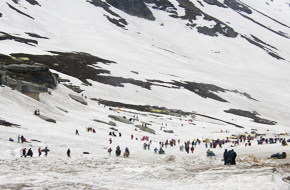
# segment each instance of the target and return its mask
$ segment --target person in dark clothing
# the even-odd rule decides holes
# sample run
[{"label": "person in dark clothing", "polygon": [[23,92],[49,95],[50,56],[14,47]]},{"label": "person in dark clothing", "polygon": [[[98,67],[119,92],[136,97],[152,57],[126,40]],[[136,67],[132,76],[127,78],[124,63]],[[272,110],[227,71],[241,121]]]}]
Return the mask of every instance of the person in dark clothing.
[{"label": "person in dark clothing", "polygon": [[232,161],[231,165],[236,165],[236,159],[237,155],[235,151],[232,149],[231,151],[232,157]]},{"label": "person in dark clothing", "polygon": [[226,155],[226,165],[231,165],[233,157],[232,150],[229,150]]},{"label": "person in dark clothing", "polygon": [[41,148],[39,146],[38,150],[39,158],[41,155]]},{"label": "person in dark clothing", "polygon": [[21,143],[23,143],[24,138],[22,134],[21,137]]},{"label": "person in dark clothing", "polygon": [[22,156],[21,157],[23,157],[23,156],[26,157],[26,148],[23,148],[22,151]]},{"label": "person in dark clothing", "polygon": [[27,156],[33,157],[33,153],[30,147],[27,153]]},{"label": "person in dark clothing", "polygon": [[76,129],[76,135],[79,135],[78,129]]},{"label": "person in dark clothing", "polygon": [[49,151],[50,151],[47,147],[41,151],[45,152],[45,156],[47,157],[48,150]]},{"label": "person in dark clothing", "polygon": [[67,152],[67,156],[70,157],[72,156],[70,156],[70,152],[71,152],[69,148],[68,148]]},{"label": "person in dark clothing", "polygon": [[224,165],[227,165],[227,156],[228,152],[226,148],[223,155],[224,161]]}]

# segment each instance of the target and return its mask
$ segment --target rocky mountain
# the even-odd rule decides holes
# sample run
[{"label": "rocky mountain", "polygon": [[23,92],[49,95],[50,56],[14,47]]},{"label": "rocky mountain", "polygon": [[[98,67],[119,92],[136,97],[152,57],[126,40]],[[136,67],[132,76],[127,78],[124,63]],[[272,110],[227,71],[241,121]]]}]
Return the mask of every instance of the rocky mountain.
[{"label": "rocky mountain", "polygon": [[[248,118],[250,126],[253,122],[271,125],[287,125],[290,114],[288,102],[290,90],[288,86],[289,82],[290,48],[290,23],[288,19],[290,5],[289,1],[265,0],[253,1],[247,0],[61,0],[6,0],[0,2],[0,68],[1,83],[39,100],[39,93],[48,92],[60,85],[65,85],[78,93],[83,93],[92,98],[112,106],[120,106],[143,110],[149,105],[166,112],[171,109],[197,113],[232,122],[233,114]],[[78,84],[71,83],[68,76],[80,79]],[[134,94],[134,99],[127,99],[127,93]]]}]

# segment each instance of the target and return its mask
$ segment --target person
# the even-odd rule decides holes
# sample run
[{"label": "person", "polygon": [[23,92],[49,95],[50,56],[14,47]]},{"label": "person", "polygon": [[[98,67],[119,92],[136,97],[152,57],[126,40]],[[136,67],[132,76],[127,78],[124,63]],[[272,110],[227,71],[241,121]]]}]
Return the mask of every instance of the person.
[{"label": "person", "polygon": [[76,135],[79,135],[78,129],[76,129]]},{"label": "person", "polygon": [[71,152],[69,148],[68,148],[67,152],[67,156],[70,157],[72,156],[70,156],[70,152]]},{"label": "person", "polygon": [[129,152],[129,150],[127,146],[125,149],[126,152]]},{"label": "person", "polygon": [[38,150],[39,158],[41,155],[41,148],[39,146]]},{"label": "person", "polygon": [[121,152],[119,145],[116,147],[116,156],[118,156],[122,153]]},{"label": "person", "polygon": [[160,147],[159,152],[159,154],[165,154],[165,151],[161,148],[163,147]]},{"label": "person", "polygon": [[39,109],[38,109],[34,111],[35,116],[36,115],[40,115],[40,113]]},{"label": "person", "polygon": [[110,137],[109,141],[111,145],[112,142],[112,139]]},{"label": "person", "polygon": [[112,149],[110,147],[108,150],[109,154],[110,157],[111,155]]},{"label": "person", "polygon": [[193,153],[194,149],[193,145],[191,148],[191,152]]},{"label": "person", "polygon": [[33,157],[33,153],[30,147],[27,153],[27,156]]},{"label": "person", "polygon": [[21,157],[23,157],[23,156],[26,157],[26,148],[23,148],[22,151],[22,156]]},{"label": "person", "polygon": [[236,165],[236,159],[237,155],[235,151],[232,149],[231,151],[233,156],[232,163],[232,165]]},{"label": "person", "polygon": [[154,152],[154,154],[157,154],[158,149],[156,148],[158,147],[155,147]]},{"label": "person", "polygon": [[11,138],[9,138],[9,141],[13,142],[15,141]]},{"label": "person", "polygon": [[184,145],[182,145],[180,146],[181,150],[182,152],[184,148]]},{"label": "person", "polygon": [[24,138],[22,134],[21,137],[21,143],[23,143]]},{"label": "person", "polygon": [[131,134],[131,141],[133,138],[133,134]]},{"label": "person", "polygon": [[45,156],[47,157],[48,150],[49,151],[50,151],[46,146],[44,150],[41,150],[45,152]]},{"label": "person", "polygon": [[122,136],[120,132],[119,133],[119,137],[121,137]]},{"label": "person", "polygon": [[18,143],[20,143],[20,135],[18,135]]},{"label": "person", "polygon": [[223,155],[224,161],[224,165],[227,165],[227,156],[228,152],[226,148]]}]

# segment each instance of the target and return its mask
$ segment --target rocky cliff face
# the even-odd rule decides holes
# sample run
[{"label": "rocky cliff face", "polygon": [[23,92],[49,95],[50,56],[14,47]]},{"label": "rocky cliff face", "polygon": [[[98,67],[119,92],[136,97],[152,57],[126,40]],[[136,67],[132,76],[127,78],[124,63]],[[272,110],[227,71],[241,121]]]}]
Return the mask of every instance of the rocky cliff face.
[{"label": "rocky cliff face", "polygon": [[0,81],[1,85],[5,85],[10,87],[37,100],[39,99],[38,96],[40,92],[48,92],[48,88],[56,88],[58,76],[50,72],[48,67],[45,65],[36,63],[29,60],[29,58],[14,58],[4,55],[0,55]]}]

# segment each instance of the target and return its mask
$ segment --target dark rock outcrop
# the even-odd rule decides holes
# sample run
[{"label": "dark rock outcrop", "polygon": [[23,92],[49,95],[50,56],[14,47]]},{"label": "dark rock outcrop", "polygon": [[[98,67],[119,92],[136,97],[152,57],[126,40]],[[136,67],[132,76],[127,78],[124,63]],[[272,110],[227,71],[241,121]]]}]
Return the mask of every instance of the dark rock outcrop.
[{"label": "dark rock outcrop", "polygon": [[138,17],[143,18],[154,21],[155,19],[155,18],[150,10],[143,1],[144,0],[106,0],[107,4],[108,3],[114,7],[119,9],[133,16],[137,16]]},{"label": "dark rock outcrop", "polygon": [[19,126],[21,125],[11,123],[4,120],[0,119],[0,125],[7,126],[11,126],[9,127],[14,126]]},{"label": "dark rock outcrop", "polygon": [[13,58],[6,55],[0,55],[0,78],[1,84],[3,84],[17,90],[22,93],[27,95],[37,100],[39,100],[38,96],[40,92],[47,92],[49,88],[55,88],[57,85],[57,81],[58,75],[50,72],[48,67],[42,64],[38,64],[33,62],[27,58]]},{"label": "dark rock outcrop", "polygon": [[34,20],[35,19],[31,16],[19,10],[8,3],[6,2],[11,9],[14,10],[19,13],[25,16]]},{"label": "dark rock outcrop", "polygon": [[235,0],[224,0],[224,4],[225,4],[231,8],[232,9],[237,11],[241,11],[249,14],[252,14],[251,8],[250,10],[248,7],[241,3]]},{"label": "dark rock outcrop", "polygon": [[219,6],[217,7],[227,8],[224,4],[219,2],[220,1],[214,0],[202,0],[208,4],[213,5]]},{"label": "dark rock outcrop", "polygon": [[87,79],[97,80],[95,79],[98,78],[98,74],[110,74],[110,71],[102,69],[96,65],[100,63],[107,64],[111,64],[116,62],[103,59],[86,53],[78,52],[52,52],[54,55],[42,55],[20,54],[11,54],[12,56],[17,57],[28,57],[31,61],[39,63],[46,65],[50,68],[58,71],[65,74],[75,77],[79,79],[83,82],[88,84]]},{"label": "dark rock outcrop", "polygon": [[275,121],[272,121],[267,119],[261,118],[258,116],[256,115],[260,115],[256,112],[254,110],[253,112],[237,109],[230,109],[228,110],[224,110],[224,112],[245,117],[252,118],[254,122],[264,124],[270,125],[274,125],[278,122]]},{"label": "dark rock outcrop", "polygon": [[37,45],[39,43],[36,40],[23,38],[16,36],[3,32],[0,31],[1,36],[0,37],[0,41],[3,40],[14,40],[14,41],[22,43],[33,46]]},{"label": "dark rock outcrop", "polygon": [[41,6],[36,0],[25,0],[28,2],[32,5],[36,5]]}]

